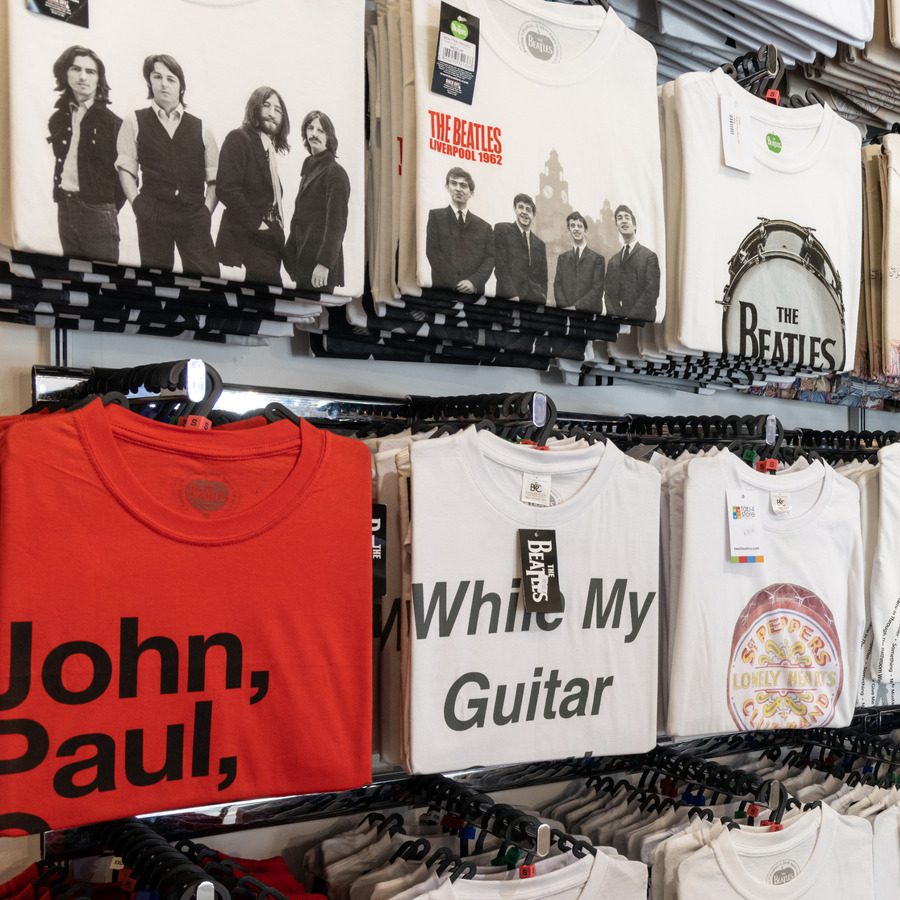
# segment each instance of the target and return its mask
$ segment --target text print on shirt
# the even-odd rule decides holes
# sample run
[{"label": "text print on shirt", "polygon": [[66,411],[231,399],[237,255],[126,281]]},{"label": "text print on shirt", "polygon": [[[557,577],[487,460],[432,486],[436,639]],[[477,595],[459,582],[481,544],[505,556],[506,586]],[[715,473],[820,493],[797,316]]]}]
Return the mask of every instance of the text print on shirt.
[{"label": "text print on shirt", "polygon": [[[614,675],[594,677],[592,681],[582,677],[561,678],[559,669],[553,668],[545,675],[542,667],[535,666],[524,715],[522,709],[527,682],[493,686],[485,673],[474,671],[463,673],[450,685],[444,703],[444,721],[451,730],[458,731],[484,727],[489,717],[499,726],[537,718],[539,699],[545,699],[540,714],[546,719],[599,715],[603,692],[614,685]],[[426,588],[420,583],[412,584],[412,637],[423,641],[436,630],[439,637],[458,636],[464,628],[467,637],[476,638],[480,630],[492,634],[531,630],[532,626],[550,633],[562,624],[564,612],[559,614],[523,612],[519,620],[521,579],[513,578],[505,605],[499,593],[485,591],[485,581],[461,581],[455,588],[451,602],[448,582],[435,581],[426,609]],[[605,590],[603,578],[592,578],[589,583],[582,622],[582,629],[626,629],[624,643],[631,643],[637,638],[656,597],[653,590],[642,597],[635,591],[628,591],[628,578],[618,578]],[[466,717],[456,713],[460,693],[470,694],[475,687],[479,694],[466,700]],[[510,694],[514,695],[512,712],[501,712],[502,698]],[[486,625],[481,613],[486,605],[489,609]],[[467,618],[462,612],[464,603],[469,609]],[[561,593],[563,611],[567,603]]]}]

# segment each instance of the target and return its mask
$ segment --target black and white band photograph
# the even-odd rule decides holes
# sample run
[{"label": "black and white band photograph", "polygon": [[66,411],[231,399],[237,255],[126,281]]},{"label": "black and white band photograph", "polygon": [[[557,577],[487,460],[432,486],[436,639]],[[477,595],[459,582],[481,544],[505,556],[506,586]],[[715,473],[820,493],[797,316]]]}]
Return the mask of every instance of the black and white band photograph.
[{"label": "black and white band photograph", "polygon": [[[354,39],[362,23],[362,5],[346,0],[335,3],[326,30],[312,0],[256,0],[210,4],[187,0],[161,0],[153,6],[91,0],[89,27],[80,27],[12,4],[10,20],[14,88],[13,168],[16,172],[13,206],[17,245],[38,252],[349,296],[362,293],[364,165],[363,97],[341,88],[341,79],[330,74],[346,49],[347,66],[361,66]],[[318,35],[301,53],[276,23],[299,13],[315,21]],[[261,42],[259,28],[240,27],[263,16],[274,24]],[[18,89],[27,78],[29,91]]]}]

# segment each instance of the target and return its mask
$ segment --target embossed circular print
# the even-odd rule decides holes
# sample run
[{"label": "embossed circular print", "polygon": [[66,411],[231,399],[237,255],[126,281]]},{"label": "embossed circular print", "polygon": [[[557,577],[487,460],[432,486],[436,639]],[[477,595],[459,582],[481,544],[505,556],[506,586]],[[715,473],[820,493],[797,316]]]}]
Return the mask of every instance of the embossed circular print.
[{"label": "embossed circular print", "polygon": [[731,650],[727,689],[729,710],[739,730],[755,730],[785,728],[804,728],[827,725],[832,718],[843,686],[843,664],[839,639],[831,611],[815,593],[799,585],[782,583],[767,586],[752,597],[739,616],[735,626]]}]

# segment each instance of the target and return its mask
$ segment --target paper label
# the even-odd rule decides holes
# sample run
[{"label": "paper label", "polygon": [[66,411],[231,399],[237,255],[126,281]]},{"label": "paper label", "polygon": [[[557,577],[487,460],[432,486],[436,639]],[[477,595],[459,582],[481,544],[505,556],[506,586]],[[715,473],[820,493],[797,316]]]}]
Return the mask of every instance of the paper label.
[{"label": "paper label", "polygon": [[26,7],[29,11],[56,19],[63,22],[87,28],[89,24],[89,0],[25,0]]},{"label": "paper label", "polygon": [[559,586],[559,574],[555,530],[539,529],[518,529],[522,571],[522,589],[524,611],[535,613],[558,613],[563,611],[563,604]]},{"label": "paper label", "polygon": [[469,104],[473,102],[478,56],[479,30],[479,18],[442,1],[441,6],[438,37],[431,88],[432,92]]},{"label": "paper label", "polygon": [[744,111],[743,107],[732,98],[722,95],[720,99],[720,112],[724,166],[748,173],[752,173],[754,169],[754,161],[749,142],[749,128],[750,116]]},{"label": "paper label", "polygon": [[386,520],[387,506],[382,504],[372,504],[372,561],[373,583],[373,599],[379,600],[386,595],[386,562],[387,550],[386,543],[387,533]]},{"label": "paper label", "polygon": [[552,476],[548,474],[540,475],[525,472],[523,476],[521,502],[533,505],[546,507],[551,505],[551,482]]},{"label": "paper label", "polygon": [[760,507],[758,492],[752,491],[728,490],[727,495],[727,512],[729,531],[729,558],[732,563],[761,563],[765,562]]}]

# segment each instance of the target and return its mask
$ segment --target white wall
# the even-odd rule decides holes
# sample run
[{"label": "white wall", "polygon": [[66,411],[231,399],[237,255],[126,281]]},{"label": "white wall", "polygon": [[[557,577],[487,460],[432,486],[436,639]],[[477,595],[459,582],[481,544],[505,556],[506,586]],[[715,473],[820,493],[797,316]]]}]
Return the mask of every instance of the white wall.
[{"label": "white wall", "polygon": [[[622,385],[607,387],[579,387],[562,385],[555,374],[502,368],[310,358],[305,337],[273,339],[270,346],[247,348],[141,336],[69,333],[69,366],[122,367],[198,355],[218,370],[226,382],[301,389],[388,396],[461,394],[545,390],[560,410],[614,414],[689,415],[776,414],[786,426],[839,430],[848,428],[848,409],[820,404],[772,400],[725,392],[701,396],[665,388]],[[53,333],[19,325],[0,325],[0,414],[12,414],[30,406],[30,366],[52,363]],[[869,427],[900,428],[900,416],[880,413],[877,426],[869,413]]]}]

